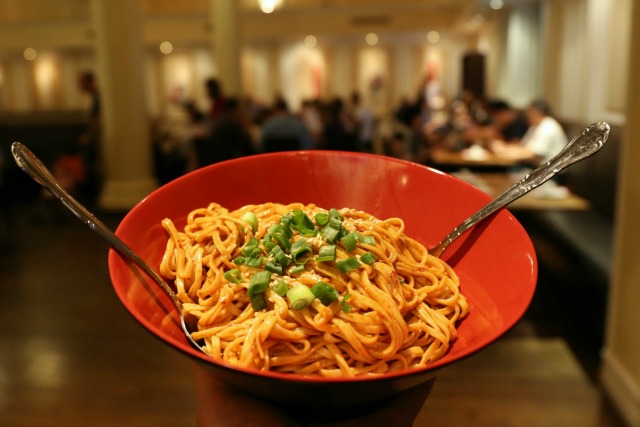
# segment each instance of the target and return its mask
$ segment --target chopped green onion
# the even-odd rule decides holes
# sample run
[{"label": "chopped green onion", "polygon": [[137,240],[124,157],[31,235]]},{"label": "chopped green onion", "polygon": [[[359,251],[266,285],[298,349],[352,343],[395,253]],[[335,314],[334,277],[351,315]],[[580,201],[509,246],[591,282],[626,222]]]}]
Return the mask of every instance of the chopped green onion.
[{"label": "chopped green onion", "polygon": [[324,282],[317,282],[311,289],[311,291],[314,295],[317,298],[326,306],[330,304],[338,298],[338,292],[330,285]]},{"label": "chopped green onion", "polygon": [[328,223],[329,219],[329,215],[326,213],[317,213],[314,218],[318,226],[324,226]]},{"label": "chopped green onion", "polygon": [[269,283],[271,279],[271,273],[268,271],[261,271],[256,273],[251,277],[249,286],[248,290],[248,294],[250,297],[256,294],[265,292],[268,287]]},{"label": "chopped green onion", "polygon": [[340,230],[342,226],[342,220],[334,217],[330,217],[330,218],[326,226],[326,227],[330,227],[336,229],[336,230]]},{"label": "chopped green onion", "polygon": [[335,260],[336,256],[336,246],[334,245],[325,245],[321,247],[320,247],[318,255],[316,258],[317,263],[318,262],[330,262]]},{"label": "chopped green onion", "polygon": [[321,235],[324,239],[326,241],[330,243],[336,242],[335,241],[339,232],[339,230],[331,227],[328,225],[321,230]]},{"label": "chopped green onion", "polygon": [[344,219],[338,210],[334,208],[331,208],[329,211],[329,216],[332,218],[338,219],[339,221],[343,221]]},{"label": "chopped green onion", "polygon": [[289,301],[290,307],[295,310],[303,309],[313,302],[315,298],[314,294],[308,287],[304,285],[300,285],[289,289],[286,294]]},{"label": "chopped green onion", "polygon": [[327,242],[332,243],[337,239],[342,231],[342,221],[339,219],[330,215],[330,218],[327,224],[321,231],[321,235]]},{"label": "chopped green onion", "polygon": [[251,267],[258,268],[256,267],[261,267],[263,261],[263,257],[261,256],[257,256],[259,257],[247,258],[245,261],[245,265]]},{"label": "chopped green onion", "polygon": [[250,302],[252,307],[254,311],[258,311],[264,309],[266,306],[266,301],[263,293],[259,293],[250,296]]},{"label": "chopped green onion", "polygon": [[340,240],[344,245],[347,252],[350,252],[356,249],[357,238],[357,234],[354,232],[346,234],[344,237],[343,236]]},{"label": "chopped green onion", "polygon": [[290,239],[293,235],[293,232],[291,228],[292,215],[291,214],[287,214],[282,217],[281,216],[280,223],[282,226],[285,233],[286,237]]},{"label": "chopped green onion", "polygon": [[290,253],[294,262],[301,264],[305,263],[308,256],[305,258],[306,255],[311,255],[313,248],[304,238],[300,238],[290,246]]},{"label": "chopped green onion", "polygon": [[340,303],[343,312],[348,313],[352,310],[353,307],[349,305],[348,304],[348,299],[349,299],[353,296],[350,294],[346,294],[342,299]]},{"label": "chopped green onion", "polygon": [[269,228],[268,232],[264,239],[267,241],[271,241],[271,239],[276,240],[274,241],[284,249],[289,249],[291,244],[284,228],[281,224],[275,224]]},{"label": "chopped green onion", "polygon": [[253,247],[243,249],[243,255],[248,258],[254,258],[258,257],[262,255],[262,250],[260,247],[256,246],[251,246]]},{"label": "chopped green onion", "polygon": [[286,225],[290,225],[292,220],[293,216],[292,212],[289,212],[281,217],[279,223],[284,226]]},{"label": "chopped green onion", "polygon": [[303,235],[315,235],[315,227],[313,223],[305,213],[301,209],[297,209],[292,212],[293,216],[291,222],[291,228],[292,228],[298,231]]},{"label": "chopped green onion", "polygon": [[341,272],[346,273],[355,269],[359,268],[362,264],[354,257],[341,261],[336,263],[336,265]]},{"label": "chopped green onion", "polygon": [[243,215],[242,220],[246,222],[247,224],[251,226],[252,231],[255,233],[257,229],[258,223],[258,219],[255,213],[248,211],[250,212],[247,212]]},{"label": "chopped green onion", "polygon": [[370,252],[367,252],[360,257],[360,261],[365,264],[369,265],[376,261],[377,258],[375,254],[369,251]]},{"label": "chopped green onion", "polygon": [[283,271],[283,266],[281,265],[274,264],[273,262],[269,261],[268,260],[265,264],[265,269],[269,272],[274,273],[280,275],[282,275]]},{"label": "chopped green onion", "polygon": [[223,275],[224,279],[231,283],[235,283],[235,284],[243,282],[242,281],[242,277],[240,271],[237,269],[232,269],[228,271],[226,271]]},{"label": "chopped green onion", "polygon": [[234,264],[239,265],[241,265],[245,264],[246,260],[247,259],[243,256],[239,256],[233,259]]},{"label": "chopped green onion", "polygon": [[259,255],[263,252],[262,251],[258,246],[259,242],[256,238],[252,238],[245,246],[242,251],[242,254],[246,257],[256,257],[254,256]]},{"label": "chopped green onion", "polygon": [[283,268],[286,268],[290,262],[289,258],[284,252],[280,246],[275,245],[271,250],[270,254],[273,255],[274,259],[275,259],[276,263],[280,264]]},{"label": "chopped green onion", "polygon": [[275,284],[273,285],[272,290],[274,292],[279,295],[279,296],[284,297],[289,289],[289,287],[285,281],[284,280],[280,280]]},{"label": "chopped green onion", "polygon": [[375,237],[370,235],[365,235],[359,234],[358,237],[359,242],[370,245],[375,245],[376,243]]},{"label": "chopped green onion", "polygon": [[263,241],[263,244],[268,253],[269,252],[275,247],[278,247],[278,245],[272,241]]},{"label": "chopped green onion", "polygon": [[290,274],[299,274],[305,271],[305,265],[303,264],[300,264],[293,266],[289,271]]}]

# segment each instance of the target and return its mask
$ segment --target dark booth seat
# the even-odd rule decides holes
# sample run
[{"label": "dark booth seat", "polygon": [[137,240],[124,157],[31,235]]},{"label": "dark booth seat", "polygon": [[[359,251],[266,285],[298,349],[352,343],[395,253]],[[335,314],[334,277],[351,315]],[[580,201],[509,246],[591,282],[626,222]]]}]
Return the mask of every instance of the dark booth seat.
[{"label": "dark booth seat", "polygon": [[[576,326],[583,331],[587,339],[597,347],[602,346],[608,292],[613,262],[613,247],[618,161],[623,129],[619,126],[612,126],[608,141],[602,149],[593,156],[569,168],[561,174],[560,179],[573,192],[587,199],[590,204],[590,209],[582,211],[544,210],[524,213],[522,217],[525,226],[530,228],[542,268],[547,269],[555,280],[556,289],[559,297],[571,302]],[[565,130],[571,138],[587,125],[578,123],[565,123]]]}]

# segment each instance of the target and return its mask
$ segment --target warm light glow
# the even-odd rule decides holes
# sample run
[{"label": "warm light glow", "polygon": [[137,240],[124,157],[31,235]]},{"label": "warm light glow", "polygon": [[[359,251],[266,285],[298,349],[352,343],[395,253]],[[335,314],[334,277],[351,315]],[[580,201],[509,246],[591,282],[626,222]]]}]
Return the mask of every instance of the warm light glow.
[{"label": "warm light glow", "polygon": [[60,62],[58,57],[54,54],[45,52],[39,56],[38,61],[34,63],[34,75],[40,106],[44,108],[52,108],[55,106],[56,96],[56,90],[59,86],[60,74]]},{"label": "warm light glow", "polygon": [[261,11],[268,14],[274,12],[276,8],[280,6],[282,2],[282,0],[259,0],[259,4]]},{"label": "warm light glow", "polygon": [[490,0],[490,7],[495,10],[499,10],[500,9],[504,6],[504,1],[502,0]]},{"label": "warm light glow", "polygon": [[322,96],[325,72],[325,60],[322,52],[318,49],[309,49],[299,43],[285,47],[279,60],[281,94],[287,101],[289,108],[293,111],[298,111],[304,99],[314,99]]},{"label": "warm light glow", "polygon": [[164,54],[166,55],[171,53],[173,50],[173,44],[167,41],[163,41],[159,46],[160,51]]},{"label": "warm light glow", "polygon": [[35,59],[37,55],[37,51],[33,48],[26,48],[23,53],[23,57],[27,60],[31,61]]},{"label": "warm light glow", "polygon": [[190,98],[194,85],[194,66],[192,57],[188,54],[184,53],[177,53],[164,57],[163,60],[165,74],[164,79],[164,87],[167,88],[170,99],[177,103],[183,102],[185,98]]},{"label": "warm light glow", "polygon": [[436,43],[440,40],[440,36],[439,32],[432,30],[433,31],[429,31],[427,35],[427,39],[429,43]]},{"label": "warm light glow", "polygon": [[365,40],[367,44],[372,46],[377,44],[378,42],[378,35],[375,33],[369,33],[365,36]]},{"label": "warm light glow", "polygon": [[22,362],[21,369],[23,369],[22,375],[26,378],[30,385],[45,389],[50,389],[59,387],[68,379],[65,364],[69,361],[56,345],[55,341],[45,338],[32,338],[24,342],[21,349],[21,358]]},{"label": "warm light glow", "polygon": [[484,18],[481,14],[477,14],[470,18],[466,25],[466,30],[472,32],[478,30],[480,27],[484,22]]},{"label": "warm light glow", "polygon": [[317,44],[317,40],[316,36],[312,35],[307,35],[304,40],[304,42],[305,46],[311,48],[316,46]]}]

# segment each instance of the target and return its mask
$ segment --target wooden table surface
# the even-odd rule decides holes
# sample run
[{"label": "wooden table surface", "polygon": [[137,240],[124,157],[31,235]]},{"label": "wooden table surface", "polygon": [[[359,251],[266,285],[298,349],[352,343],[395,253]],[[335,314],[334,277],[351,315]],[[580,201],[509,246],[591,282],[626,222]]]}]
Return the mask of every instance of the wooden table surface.
[{"label": "wooden table surface", "polygon": [[[154,427],[187,427],[196,425],[192,361],[152,336],[128,314],[116,296],[110,283],[106,260],[108,245],[66,211],[41,211],[34,208],[17,214],[12,230],[13,237],[8,237],[0,257],[1,282],[10,294],[0,301],[0,318],[5,326],[0,331],[0,425],[18,427],[117,426]],[[414,427],[434,427],[559,426],[622,427],[606,395],[591,377],[597,378],[596,363],[584,363],[584,345],[570,346],[570,319],[561,299],[554,300],[558,284],[541,275],[534,299],[524,318],[500,340],[473,356],[440,370],[433,390],[414,423]],[[121,219],[97,212],[108,226],[115,227]]]}]

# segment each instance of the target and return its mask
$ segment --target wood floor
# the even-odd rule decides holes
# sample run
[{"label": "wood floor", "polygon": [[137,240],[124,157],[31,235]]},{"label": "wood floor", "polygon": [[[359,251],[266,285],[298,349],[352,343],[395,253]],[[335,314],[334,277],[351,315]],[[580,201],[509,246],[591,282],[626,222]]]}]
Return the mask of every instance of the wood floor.
[{"label": "wood floor", "polygon": [[[3,219],[0,228],[0,324],[0,426],[54,427],[61,426],[195,426],[195,404],[190,362],[148,334],[124,310],[110,286],[106,260],[108,246],[69,213],[43,204],[22,206],[15,210],[12,220]],[[542,283],[533,305],[523,320],[506,336],[482,352],[443,371],[416,421],[414,426],[492,426],[544,427],[567,426],[596,427],[622,425],[597,383],[597,356],[568,334]],[[115,228],[118,218],[106,215],[105,222]]]}]

